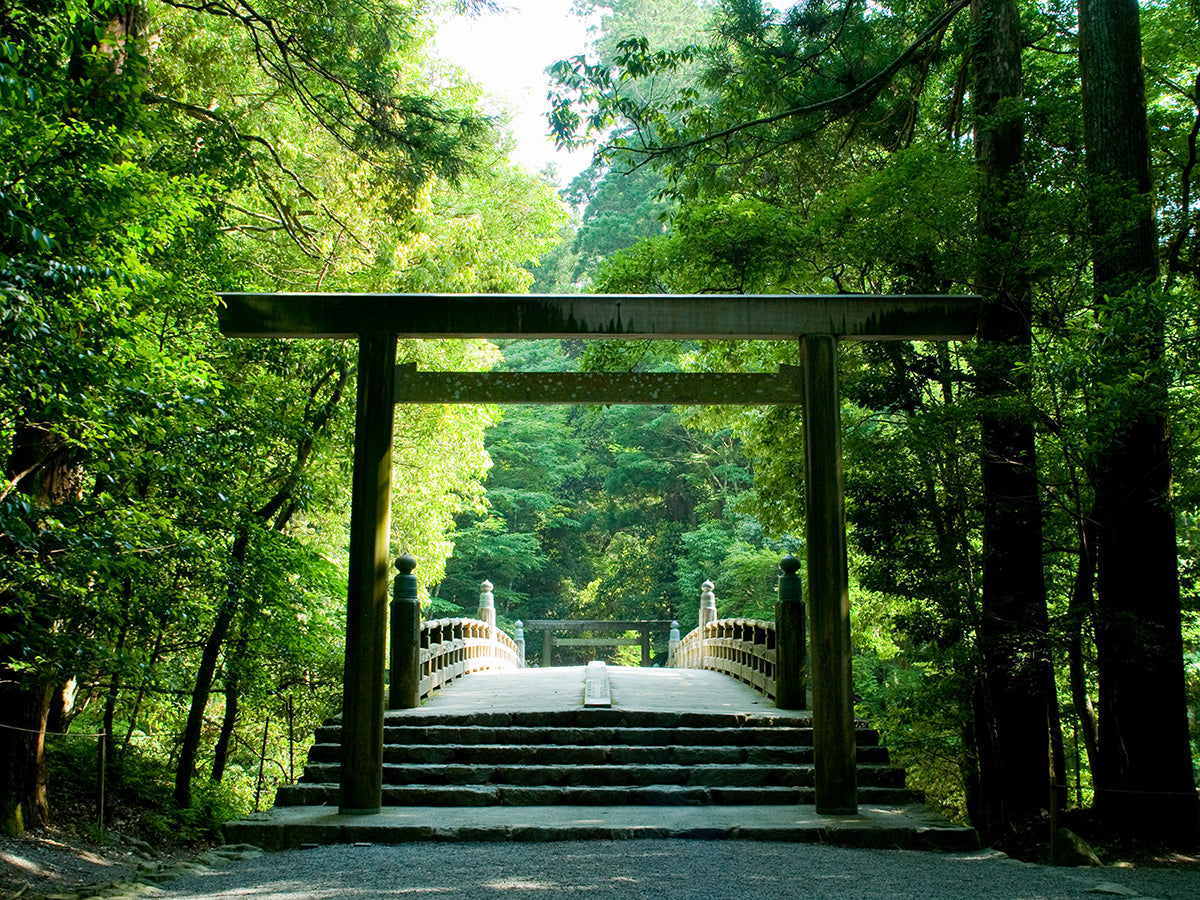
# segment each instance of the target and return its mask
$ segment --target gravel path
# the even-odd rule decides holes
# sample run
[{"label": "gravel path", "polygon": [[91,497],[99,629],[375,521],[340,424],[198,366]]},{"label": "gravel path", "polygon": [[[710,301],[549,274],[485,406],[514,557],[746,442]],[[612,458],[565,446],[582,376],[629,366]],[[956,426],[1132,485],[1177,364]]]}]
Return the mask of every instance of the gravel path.
[{"label": "gravel path", "polygon": [[1200,872],[1162,869],[1063,869],[1020,863],[989,850],[971,854],[857,850],[813,845],[733,841],[638,840],[622,842],[494,843],[327,846],[268,854],[164,883],[160,900],[217,900],[248,897],[257,900],[339,900],[343,898],[426,898],[454,900],[548,900],[559,897],[585,897],[589,900],[931,900],[1090,900],[1106,897],[1139,896],[1170,900],[1200,900]]}]

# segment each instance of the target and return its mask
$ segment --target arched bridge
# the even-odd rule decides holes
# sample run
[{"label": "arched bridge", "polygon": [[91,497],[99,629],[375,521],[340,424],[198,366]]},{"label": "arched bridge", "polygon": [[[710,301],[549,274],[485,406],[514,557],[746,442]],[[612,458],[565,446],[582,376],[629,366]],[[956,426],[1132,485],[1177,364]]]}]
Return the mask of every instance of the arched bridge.
[{"label": "arched bridge", "polygon": [[[904,771],[893,767],[875,732],[859,722],[855,730],[855,814],[836,826],[816,814],[821,772],[820,730],[803,702],[777,706],[778,696],[805,697],[803,610],[794,558],[783,560],[776,622],[719,618],[711,581],[701,591],[696,628],[680,638],[678,623],[607,623],[626,632],[670,627],[668,666],[645,668],[606,665],[526,667],[523,627],[510,636],[496,627],[491,585],[484,581],[478,617],[420,621],[412,558],[400,560],[392,608],[390,709],[385,713],[381,811],[374,817],[339,817],[347,765],[357,764],[352,748],[343,746],[340,716],[320,728],[301,782],[279,788],[275,808],[262,819],[226,825],[227,837],[276,848],[316,841],[447,839],[550,839],[645,836],[749,837],[913,846],[970,847],[977,838],[922,810],[920,793],[904,787]],[[798,621],[797,654],[781,653],[781,643]],[[543,629],[571,631],[570,622]]]}]

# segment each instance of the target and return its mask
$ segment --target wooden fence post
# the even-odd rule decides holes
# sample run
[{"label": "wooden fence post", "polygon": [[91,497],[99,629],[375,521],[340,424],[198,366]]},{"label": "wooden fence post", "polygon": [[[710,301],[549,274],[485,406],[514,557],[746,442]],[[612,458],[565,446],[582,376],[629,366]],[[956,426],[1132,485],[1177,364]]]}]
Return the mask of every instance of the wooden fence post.
[{"label": "wooden fence post", "polygon": [[389,709],[410,709],[420,707],[420,609],[415,572],[416,559],[406,553],[395,562],[398,573],[395,577],[391,614]]},{"label": "wooden fence post", "polygon": [[790,553],[781,561],[776,608],[776,662],[775,675],[776,683],[775,706],[781,709],[806,709],[806,682],[804,672],[806,657],[806,640],[805,609],[799,575],[800,561]]}]

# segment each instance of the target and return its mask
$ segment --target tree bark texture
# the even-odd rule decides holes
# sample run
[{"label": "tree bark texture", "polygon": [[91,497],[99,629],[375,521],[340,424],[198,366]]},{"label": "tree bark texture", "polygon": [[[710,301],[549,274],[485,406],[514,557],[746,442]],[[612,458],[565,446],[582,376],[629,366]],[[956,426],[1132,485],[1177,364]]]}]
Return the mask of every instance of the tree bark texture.
[{"label": "tree bark texture", "polygon": [[[56,685],[46,682],[23,666],[13,664],[27,662],[20,647],[0,643],[0,726],[0,755],[0,830],[12,834],[23,834],[26,830],[42,828],[49,823],[45,750],[46,731]],[[39,507],[51,507],[79,496],[81,468],[61,437],[40,426],[18,423],[6,469],[6,478]],[[54,627],[54,598],[48,595],[34,613],[37,625],[51,631]],[[15,623],[0,619],[0,636],[18,631]]]},{"label": "tree bark texture", "polygon": [[1124,313],[1137,315],[1137,332],[1106,343],[1121,371],[1149,373],[1141,393],[1119,413],[1112,409],[1092,475],[1097,507],[1097,629],[1100,767],[1096,775],[1097,802],[1129,835],[1191,848],[1200,840],[1200,807],[1195,790],[1186,715],[1175,522],[1169,501],[1171,485],[1170,439],[1166,421],[1167,377],[1159,364],[1164,348],[1164,327],[1153,293],[1158,274],[1138,8],[1136,0],[1080,0],[1079,21],[1084,133],[1092,235],[1094,288],[1101,331],[1111,331],[1116,321],[1110,303],[1118,297]]},{"label": "tree bark texture", "polygon": [[1020,20],[1014,0],[975,0],[972,9],[974,39],[972,57],[976,163],[978,178],[978,290],[984,299],[974,363],[980,405],[983,500],[983,565],[980,627],[981,690],[977,698],[976,740],[980,755],[979,820],[974,823],[986,841],[996,838],[1049,805],[1051,768],[1051,729],[1057,722],[1043,570],[1042,522],[1033,420],[1029,410],[1027,369],[1032,343],[1031,287],[1021,242],[1025,188]]},{"label": "tree bark texture", "polygon": [[192,787],[203,729],[205,713],[215,676],[218,661],[227,633],[239,606],[241,572],[249,545],[249,533],[244,528],[236,537],[231,554],[231,577],[227,596],[218,610],[202,652],[177,763],[174,799],[178,807],[185,809],[191,806]]}]

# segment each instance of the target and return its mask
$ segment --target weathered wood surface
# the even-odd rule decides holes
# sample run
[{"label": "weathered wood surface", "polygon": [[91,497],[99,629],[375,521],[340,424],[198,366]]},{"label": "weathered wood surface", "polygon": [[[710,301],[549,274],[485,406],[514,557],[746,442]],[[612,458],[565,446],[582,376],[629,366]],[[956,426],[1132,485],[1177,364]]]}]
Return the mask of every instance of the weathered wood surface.
[{"label": "weathered wood surface", "polygon": [[672,620],[528,620],[523,622],[525,630],[550,631],[575,631],[586,630],[609,631],[624,631],[660,628],[669,628]]},{"label": "weathered wood surface", "polygon": [[808,600],[812,631],[811,675],[813,698],[815,785],[817,813],[832,815],[854,814],[857,810],[857,798],[848,583],[836,339],[830,335],[810,335],[802,341],[805,378],[804,419]]},{"label": "weathered wood surface", "polygon": [[390,610],[390,632],[388,709],[412,709],[420,706],[421,688],[421,633],[422,627],[416,577],[414,573],[416,560],[406,553],[395,563],[399,572],[395,578],[393,598]]},{"label": "weathered wood surface", "polygon": [[485,671],[519,669],[523,665],[514,641],[505,633],[489,623],[476,619],[457,617],[423,622],[420,627],[420,695],[423,699],[436,690],[464,675]]},{"label": "weathered wood surface", "polygon": [[254,293],[220,293],[219,322],[223,335],[234,337],[350,338],[367,334],[391,333],[403,338],[488,337],[497,338],[784,339],[816,333],[857,340],[963,340],[975,336],[980,299],[972,296],[916,295],[576,295]]},{"label": "weathered wood surface", "polygon": [[605,663],[601,661],[593,661],[588,663],[585,673],[584,708],[612,708],[611,688]]},{"label": "weathered wood surface", "polygon": [[476,372],[421,372],[411,363],[396,368],[396,403],[591,404],[748,405],[798,405],[801,397],[800,367],[784,366],[779,373],[624,373]]},{"label": "weathered wood surface", "polygon": [[672,668],[712,670],[729,675],[750,686],[767,697],[775,699],[777,689],[777,633],[775,623],[741,618],[735,619],[717,619],[695,629],[683,638],[677,648],[668,659],[667,666]]},{"label": "weathered wood surface", "polygon": [[775,700],[777,709],[804,709],[807,705],[807,685],[805,675],[807,656],[806,614],[798,572],[800,564],[798,559],[790,554],[780,563],[781,573],[778,580],[776,611],[776,671]]},{"label": "weathered wood surface", "polygon": [[343,744],[341,812],[349,814],[377,813],[381,806],[382,791],[384,675],[387,659],[386,626],[389,586],[389,539],[394,407],[393,397],[396,339],[387,335],[370,335],[359,341],[357,399],[351,509],[343,707]]}]

